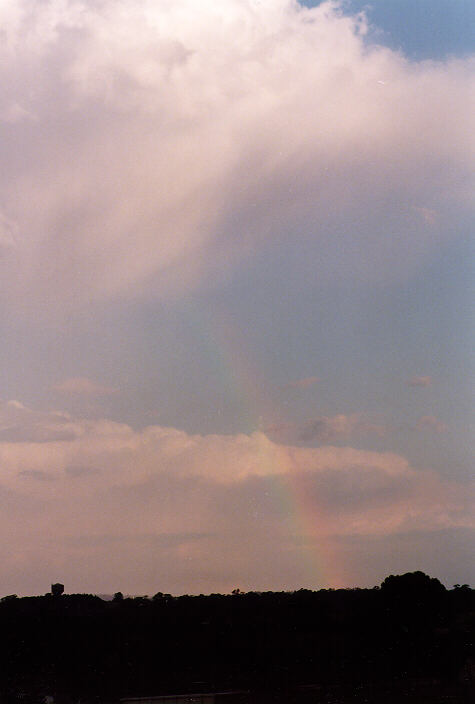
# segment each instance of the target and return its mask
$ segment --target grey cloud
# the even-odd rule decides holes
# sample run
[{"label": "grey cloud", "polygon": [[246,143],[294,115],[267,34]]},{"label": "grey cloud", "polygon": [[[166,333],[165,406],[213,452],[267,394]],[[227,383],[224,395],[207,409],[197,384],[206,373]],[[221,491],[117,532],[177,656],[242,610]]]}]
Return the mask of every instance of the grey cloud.
[{"label": "grey cloud", "polygon": [[262,430],[266,435],[274,440],[279,439],[286,438],[290,440],[295,434],[296,426],[292,423],[283,423],[277,423],[266,426]]},{"label": "grey cloud", "polygon": [[337,437],[339,433],[334,431],[325,419],[316,419],[309,422],[300,434],[300,439],[304,441],[310,441],[316,439],[324,441]]},{"label": "grey cloud", "polygon": [[217,486],[214,490],[217,499],[216,512],[222,520],[227,521],[231,520],[241,525],[245,523],[248,530],[253,530],[252,526],[267,524],[278,521],[287,516],[287,510],[282,504],[280,499],[285,489],[285,480],[277,476],[267,477],[250,477],[233,486]]},{"label": "grey cloud", "polygon": [[345,512],[364,511],[369,508],[373,509],[379,507],[395,505],[402,499],[410,499],[417,483],[415,477],[391,476],[377,468],[346,467],[338,471],[310,472],[299,475],[296,479],[302,486],[308,501],[314,501],[316,506],[322,506],[326,512],[338,511]]},{"label": "grey cloud", "polygon": [[65,467],[64,472],[71,477],[80,477],[89,476],[97,474],[101,472],[101,470],[93,467],[72,465]]},{"label": "grey cloud", "polygon": [[340,414],[333,416],[320,416],[307,422],[300,430],[298,436],[301,441],[308,442],[315,440],[322,442],[332,442],[343,438],[346,439],[355,434],[372,434],[380,437],[385,434],[386,430],[383,425],[376,423],[370,422],[359,414],[354,414],[348,415]]},{"label": "grey cloud", "polygon": [[74,440],[76,436],[75,432],[65,429],[32,424],[33,425],[13,426],[6,428],[0,429],[0,442],[22,443],[27,442],[36,443],[65,442]]},{"label": "grey cloud", "polygon": [[54,481],[55,477],[51,474],[47,472],[40,470],[23,470],[18,473],[18,475],[23,478],[29,478],[33,479],[37,481],[46,482]]}]

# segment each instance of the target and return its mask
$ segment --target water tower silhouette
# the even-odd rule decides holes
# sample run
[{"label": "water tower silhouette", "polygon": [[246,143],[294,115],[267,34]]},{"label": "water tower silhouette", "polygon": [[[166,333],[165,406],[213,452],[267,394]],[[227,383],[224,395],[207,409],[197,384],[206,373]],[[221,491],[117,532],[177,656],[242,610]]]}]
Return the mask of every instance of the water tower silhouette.
[{"label": "water tower silhouette", "polygon": [[61,596],[64,592],[64,585],[60,583],[56,583],[51,585],[51,594],[55,597],[57,597]]}]

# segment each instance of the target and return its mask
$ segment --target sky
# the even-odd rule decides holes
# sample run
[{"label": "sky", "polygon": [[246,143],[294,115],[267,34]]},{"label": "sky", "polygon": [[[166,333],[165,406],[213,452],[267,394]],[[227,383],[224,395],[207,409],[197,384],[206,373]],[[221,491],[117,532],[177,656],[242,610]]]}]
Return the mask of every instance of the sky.
[{"label": "sky", "polygon": [[473,222],[473,4],[460,0],[387,0],[308,3],[287,0],[0,0],[0,535],[0,594],[42,594],[57,580],[70,592],[149,594],[378,586],[386,576],[421,569],[448,585],[474,582],[474,509],[472,472],[471,247],[469,236]]}]

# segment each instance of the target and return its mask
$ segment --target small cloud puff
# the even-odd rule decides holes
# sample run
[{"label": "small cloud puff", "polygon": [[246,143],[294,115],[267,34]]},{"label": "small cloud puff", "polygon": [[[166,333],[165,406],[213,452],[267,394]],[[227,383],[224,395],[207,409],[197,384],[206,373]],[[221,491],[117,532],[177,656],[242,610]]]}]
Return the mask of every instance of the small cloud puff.
[{"label": "small cloud puff", "polygon": [[430,430],[431,431],[438,434],[443,433],[447,431],[447,425],[435,416],[430,415],[426,415],[419,418],[414,427],[414,429],[421,432],[422,431]]},{"label": "small cloud puff", "polygon": [[66,394],[82,396],[105,396],[117,393],[118,389],[97,384],[86,377],[73,377],[64,380],[54,386],[54,390]]},{"label": "small cloud puff", "polygon": [[438,217],[438,213],[434,210],[424,207],[420,207],[414,206],[414,210],[418,213],[426,224],[432,226],[436,224]]},{"label": "small cloud puff", "polygon": [[13,399],[6,401],[6,405],[9,407],[21,410],[28,410],[26,406],[19,401]]},{"label": "small cloud puff", "polygon": [[428,376],[414,376],[408,381],[408,385],[412,387],[427,387],[431,386],[433,382],[432,377]]},{"label": "small cloud puff", "polygon": [[386,430],[384,426],[375,423],[371,423],[366,420],[359,414],[343,415],[345,414],[340,414],[333,416],[320,416],[308,422],[303,428],[300,433],[300,440],[309,442],[315,440],[322,442],[329,442],[348,437],[356,433],[365,434],[374,434],[381,437],[385,434]]}]

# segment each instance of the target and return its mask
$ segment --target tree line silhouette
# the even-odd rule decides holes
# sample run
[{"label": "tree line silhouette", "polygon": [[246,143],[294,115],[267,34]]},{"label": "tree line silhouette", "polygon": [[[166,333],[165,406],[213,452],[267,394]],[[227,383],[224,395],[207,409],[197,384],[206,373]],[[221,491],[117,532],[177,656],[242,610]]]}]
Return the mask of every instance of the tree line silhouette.
[{"label": "tree line silhouette", "polygon": [[335,692],[366,692],[366,701],[371,701],[371,689],[404,692],[410,687],[424,687],[446,693],[446,702],[468,702],[473,690],[473,627],[475,612],[475,593],[467,584],[448,590],[437,580],[419,572],[387,577],[381,586],[371,589],[301,590],[289,592],[254,592],[176,597],[159,592],[152,597],[124,597],[119,591],[109,602],[91,594],[63,594],[58,584],[51,594],[39,597],[5,596],[0,602],[0,704],[37,704],[54,699],[55,704],[116,704],[121,697],[170,694],[175,692],[241,690],[249,691],[247,702],[283,702],[364,701],[360,698],[337,699]]}]

